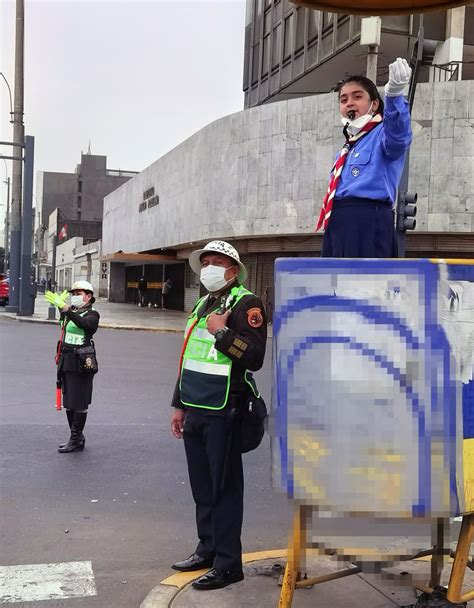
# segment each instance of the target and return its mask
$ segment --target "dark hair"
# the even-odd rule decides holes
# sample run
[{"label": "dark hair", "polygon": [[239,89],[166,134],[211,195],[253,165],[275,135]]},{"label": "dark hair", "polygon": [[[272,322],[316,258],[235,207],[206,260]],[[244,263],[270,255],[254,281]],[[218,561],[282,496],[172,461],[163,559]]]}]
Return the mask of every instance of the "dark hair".
[{"label": "dark hair", "polygon": [[353,82],[358,84],[368,93],[371,100],[379,102],[379,106],[376,113],[380,113],[383,117],[384,109],[384,103],[382,98],[379,93],[377,88],[374,82],[368,78],[363,76],[358,75],[354,75],[346,78],[337,85],[336,91],[338,94],[338,98],[340,98],[342,88],[347,84]]}]

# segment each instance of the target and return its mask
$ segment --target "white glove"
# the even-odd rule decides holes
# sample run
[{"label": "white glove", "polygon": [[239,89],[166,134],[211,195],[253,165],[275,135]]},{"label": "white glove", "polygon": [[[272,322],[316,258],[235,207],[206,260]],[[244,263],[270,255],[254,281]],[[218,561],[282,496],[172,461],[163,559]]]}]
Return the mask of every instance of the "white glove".
[{"label": "white glove", "polygon": [[385,96],[398,96],[402,94],[410,81],[412,71],[406,60],[401,58],[397,58],[396,61],[389,65],[389,80],[385,87]]}]

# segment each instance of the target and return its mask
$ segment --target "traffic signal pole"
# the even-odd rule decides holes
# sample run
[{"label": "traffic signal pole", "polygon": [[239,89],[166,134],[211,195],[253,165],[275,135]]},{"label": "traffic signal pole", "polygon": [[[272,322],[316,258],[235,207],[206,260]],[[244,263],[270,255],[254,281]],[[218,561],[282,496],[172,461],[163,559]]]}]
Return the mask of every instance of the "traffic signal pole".
[{"label": "traffic signal pole", "polygon": [[[406,230],[415,230],[416,220],[412,219],[416,216],[416,205],[417,197],[416,193],[408,192],[409,178],[409,168],[410,150],[408,150],[406,155],[404,167],[399,185],[396,212],[396,230],[398,246],[398,257],[405,257],[406,249]],[[410,108],[410,115],[413,107],[415,95],[420,69],[424,62],[425,44],[424,36],[423,15],[420,15],[420,25],[414,54],[411,61],[412,73],[408,96],[408,101]]]},{"label": "traffic signal pole", "polygon": [[36,291],[32,282],[31,261],[33,226],[32,206],[33,196],[34,154],[34,137],[26,135],[25,140],[23,195],[21,242],[20,293],[18,315],[33,315],[34,309]]}]

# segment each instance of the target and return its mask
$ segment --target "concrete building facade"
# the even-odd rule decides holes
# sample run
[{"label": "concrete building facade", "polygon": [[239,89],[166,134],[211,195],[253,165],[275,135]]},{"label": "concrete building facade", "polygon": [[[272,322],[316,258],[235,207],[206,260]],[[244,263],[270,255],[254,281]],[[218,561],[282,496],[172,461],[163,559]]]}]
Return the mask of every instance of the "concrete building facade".
[{"label": "concrete building facade", "polygon": [[[265,104],[217,120],[192,136],[104,199],[103,254],[111,264],[111,277],[123,266],[119,256],[129,253],[166,254],[184,262],[195,247],[213,238],[228,239],[236,245],[249,269],[249,286],[267,300],[272,301],[274,259],[283,255],[319,255],[323,237],[313,231],[335,154],[341,147],[341,129],[336,94],[328,93]],[[419,84],[413,114],[414,139],[411,151],[409,188],[419,193],[417,230],[407,238],[407,256],[468,257],[474,255],[474,104],[474,80]],[[187,265],[184,272],[184,306],[192,301],[198,290],[196,278]],[[117,294],[117,282],[108,295],[113,299],[126,298]]]},{"label": "concrete building facade", "polygon": [[[66,238],[83,237],[85,243],[100,239],[103,213],[103,201],[105,196],[134,176],[138,172],[107,169],[107,156],[81,153],[81,160],[74,173],[64,173],[39,171],[37,176],[36,197],[38,208],[35,236],[35,251],[38,262],[37,280],[51,276],[53,257],[51,252],[55,238],[60,242],[59,233],[67,223]],[[50,217],[55,213],[55,224]]]},{"label": "concrete building facade", "polygon": [[101,240],[85,244],[82,237],[75,237],[68,240],[57,247],[56,274],[58,292],[66,289],[70,289],[73,283],[80,280],[85,280],[91,283],[94,289],[95,295],[101,297],[106,295],[107,291],[108,268],[107,264],[100,261],[101,251]]},{"label": "concrete building facade", "polygon": [[[360,46],[361,20],[359,16],[328,13],[298,6],[288,0],[246,0],[245,54],[243,84],[245,95],[245,108],[279,100],[327,92],[335,88],[338,82],[348,75],[365,73],[368,47]],[[446,11],[422,15],[425,39],[432,42],[434,68],[422,68],[419,82],[474,79],[474,4]],[[377,85],[385,84],[388,74],[388,64],[397,56],[407,57],[411,55],[421,22],[420,14],[399,16],[383,16],[377,75]]]}]

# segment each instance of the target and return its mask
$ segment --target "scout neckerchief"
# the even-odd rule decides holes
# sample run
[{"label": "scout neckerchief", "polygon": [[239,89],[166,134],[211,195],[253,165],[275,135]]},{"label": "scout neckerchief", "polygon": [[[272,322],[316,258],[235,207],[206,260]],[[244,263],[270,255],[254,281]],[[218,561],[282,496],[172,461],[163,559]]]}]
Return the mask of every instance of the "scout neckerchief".
[{"label": "scout neckerchief", "polygon": [[334,198],[339,180],[349,151],[356,143],[370,131],[381,123],[383,118],[380,114],[376,114],[359,132],[357,135],[352,136],[347,139],[338,158],[335,163],[332,170],[327,191],[324,199],[315,231],[316,232],[322,227],[326,230],[330,219]]}]

